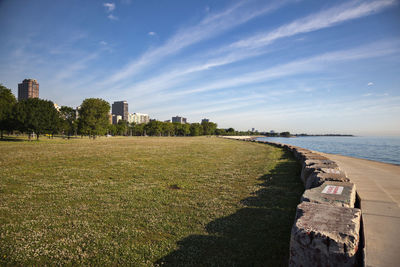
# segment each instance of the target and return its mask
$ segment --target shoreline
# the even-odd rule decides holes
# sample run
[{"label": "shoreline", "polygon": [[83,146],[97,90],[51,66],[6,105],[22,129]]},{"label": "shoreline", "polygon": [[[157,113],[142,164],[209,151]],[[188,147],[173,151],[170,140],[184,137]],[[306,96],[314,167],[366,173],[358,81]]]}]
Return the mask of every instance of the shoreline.
[{"label": "shoreline", "polygon": [[[285,145],[297,146],[306,149],[320,153],[327,154],[338,155],[351,158],[366,160],[373,162],[376,162],[383,163],[396,166],[400,166],[400,162],[393,162],[395,160],[392,160],[397,158],[395,157],[391,157],[390,153],[387,158],[389,159],[387,160],[382,160],[374,158],[368,157],[370,158],[366,158],[369,156],[362,156],[366,154],[365,153],[363,154],[361,149],[360,152],[362,153],[355,153],[359,155],[348,155],[338,152],[340,153],[334,153],[326,151],[322,151],[318,149],[308,147],[310,146],[306,144],[292,144],[284,142],[278,142],[281,140],[263,140],[255,139],[258,141],[269,141],[275,143],[279,143]],[[376,155],[379,154],[379,150],[376,154]],[[393,161],[392,162],[388,162],[391,161]]]},{"label": "shoreline", "polygon": [[[397,228],[400,223],[400,166],[395,164],[348,156],[337,154],[318,152],[309,150],[312,153],[318,154],[338,164],[340,170],[344,171],[345,174],[355,186],[358,201],[358,208],[361,209],[362,215],[360,233],[360,242],[362,266],[396,266],[400,258],[398,252],[400,248],[398,241],[400,237],[400,230]],[[293,146],[280,143],[267,142],[290,150]],[[300,147],[294,147],[300,150],[308,150]]]},{"label": "shoreline", "polygon": [[356,157],[352,156],[344,155],[343,154],[329,153],[317,151],[313,151],[313,152],[328,156],[331,156],[329,155],[344,157],[350,159],[360,160],[367,161],[373,163],[377,163],[386,165],[391,166],[400,167],[400,164],[386,162],[369,159]]}]

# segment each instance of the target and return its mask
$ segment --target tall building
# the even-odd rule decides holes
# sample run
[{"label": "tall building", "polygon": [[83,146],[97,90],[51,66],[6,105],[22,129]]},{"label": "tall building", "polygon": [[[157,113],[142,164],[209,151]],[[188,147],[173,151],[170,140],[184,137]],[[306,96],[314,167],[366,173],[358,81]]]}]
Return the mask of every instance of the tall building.
[{"label": "tall building", "polygon": [[135,115],[131,113],[129,113],[128,116],[128,123],[132,123],[135,122]]},{"label": "tall building", "polygon": [[116,125],[116,123],[117,125],[119,121],[122,120],[122,116],[121,115],[117,115],[113,114],[112,117],[112,124]]},{"label": "tall building", "polygon": [[24,79],[22,83],[18,84],[18,99],[19,101],[28,99],[29,98],[38,98],[39,96],[39,83],[34,79]]},{"label": "tall building", "polygon": [[187,123],[187,118],[182,117],[178,116],[174,116],[176,117],[172,117],[172,121],[173,123],[175,122],[183,124]]},{"label": "tall building", "polygon": [[150,119],[148,114],[137,113],[132,114],[134,115],[134,122],[137,124],[143,123],[147,123],[151,120]]},{"label": "tall building", "polygon": [[79,117],[79,112],[81,108],[81,106],[79,106],[75,109],[76,115],[76,119],[80,118]]},{"label": "tall building", "polygon": [[112,105],[112,114],[115,115],[119,115],[121,116],[123,120],[128,121],[129,118],[128,105],[127,101],[115,101]]},{"label": "tall building", "polygon": [[209,122],[209,119],[203,118],[205,119],[202,119],[201,123],[204,123]]}]

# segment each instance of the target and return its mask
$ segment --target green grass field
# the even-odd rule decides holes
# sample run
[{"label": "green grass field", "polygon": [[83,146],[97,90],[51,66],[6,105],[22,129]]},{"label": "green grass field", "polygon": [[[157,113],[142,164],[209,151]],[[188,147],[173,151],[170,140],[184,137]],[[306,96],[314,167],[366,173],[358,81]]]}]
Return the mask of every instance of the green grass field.
[{"label": "green grass field", "polygon": [[39,142],[18,141],[0,141],[0,265],[129,265],[142,266],[161,265],[204,266],[261,265],[268,266],[287,265],[290,233],[297,205],[303,190],[299,175],[299,165],[289,154],[280,149],[263,144],[235,141],[212,137],[164,138],[128,137],[63,140],[42,138]]}]

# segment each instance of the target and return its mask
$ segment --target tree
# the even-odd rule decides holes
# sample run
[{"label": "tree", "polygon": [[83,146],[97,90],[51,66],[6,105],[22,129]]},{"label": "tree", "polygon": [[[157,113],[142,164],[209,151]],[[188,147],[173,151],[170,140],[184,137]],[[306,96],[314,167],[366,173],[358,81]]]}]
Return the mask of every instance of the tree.
[{"label": "tree", "polygon": [[203,128],[201,124],[197,123],[192,123],[190,126],[190,135],[193,136],[199,136],[203,134]]},{"label": "tree", "polygon": [[226,130],[226,134],[229,135],[235,135],[235,131],[236,132],[234,128],[229,128]]},{"label": "tree", "polygon": [[160,136],[163,130],[163,123],[161,121],[153,120],[146,124],[145,129],[146,133],[152,136]]},{"label": "tree", "polygon": [[123,120],[119,120],[116,126],[118,136],[119,135],[125,135],[127,134],[128,126],[128,122],[127,122]]},{"label": "tree", "polygon": [[174,125],[170,122],[163,122],[162,127],[162,131],[164,136],[169,136],[174,135],[175,132],[173,131],[175,130]]},{"label": "tree", "polygon": [[201,125],[203,126],[203,134],[206,135],[210,135],[215,134],[216,128],[217,130],[217,125],[216,123],[203,121]]},{"label": "tree", "polygon": [[109,124],[107,128],[108,135],[109,134],[114,136],[117,135],[117,129],[116,125],[113,124]]},{"label": "tree", "polygon": [[135,124],[133,128],[133,134],[136,136],[143,136],[145,133],[145,125],[147,124],[142,123],[140,124]]},{"label": "tree", "polygon": [[65,133],[63,134],[67,134],[69,140],[71,135],[75,134],[75,133],[77,129],[76,112],[73,108],[65,106],[60,107],[61,124],[60,129]]},{"label": "tree", "polygon": [[280,136],[283,137],[290,137],[291,136],[290,132],[286,131],[287,132],[282,132],[278,135]]},{"label": "tree", "polygon": [[109,103],[104,100],[96,98],[89,98],[84,100],[79,111],[78,127],[81,134],[84,134],[94,138],[98,135],[106,135],[108,125],[110,124],[109,119],[109,115],[110,107]]},{"label": "tree", "polygon": [[29,135],[34,132],[36,135],[38,141],[39,139],[40,135],[47,133],[54,133],[57,129],[59,125],[60,119],[60,115],[57,110],[56,110],[52,101],[44,100],[36,98],[29,98],[29,99],[18,102],[14,110],[14,117],[18,124],[20,130],[29,133]]},{"label": "tree", "polygon": [[222,135],[220,136],[226,135],[226,130],[224,129],[216,129],[216,135]]},{"label": "tree", "polygon": [[175,135],[181,136],[185,136],[190,134],[190,124],[173,123],[175,130]]},{"label": "tree", "polygon": [[5,87],[1,84],[0,85],[0,125],[1,139],[3,139],[3,132],[4,130],[9,131],[13,130],[13,121],[12,119],[13,109],[16,103],[16,99],[14,95],[12,94],[11,90]]}]

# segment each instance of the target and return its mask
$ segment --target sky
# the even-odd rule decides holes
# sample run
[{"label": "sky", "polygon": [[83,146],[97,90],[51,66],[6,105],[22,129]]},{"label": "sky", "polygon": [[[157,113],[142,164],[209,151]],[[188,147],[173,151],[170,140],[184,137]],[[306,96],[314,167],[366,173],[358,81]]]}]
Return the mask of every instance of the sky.
[{"label": "sky", "polygon": [[51,100],[59,105],[78,107],[85,98],[102,98],[109,102],[128,100],[130,112],[146,113],[157,120],[167,120],[176,115],[186,117],[189,122],[198,122],[205,117],[217,123],[220,128],[232,127],[238,130],[285,131],[314,134],[333,133],[364,135],[400,135],[400,0],[343,1],[297,0],[247,0],[243,1],[207,0],[190,1],[184,0],[119,0],[109,1],[87,0],[0,0],[0,83],[11,89],[17,97],[18,84],[25,78],[36,78],[40,85],[40,98]]}]

